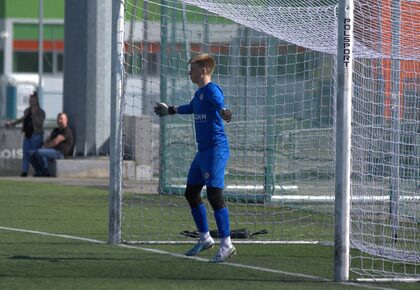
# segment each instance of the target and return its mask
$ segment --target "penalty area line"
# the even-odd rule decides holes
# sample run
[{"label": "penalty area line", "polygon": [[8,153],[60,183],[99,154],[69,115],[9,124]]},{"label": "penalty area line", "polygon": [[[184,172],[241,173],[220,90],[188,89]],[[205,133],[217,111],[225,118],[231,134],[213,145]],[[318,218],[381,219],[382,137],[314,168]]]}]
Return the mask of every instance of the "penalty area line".
[{"label": "penalty area line", "polygon": [[[234,267],[278,274],[302,278],[324,282],[334,282],[328,279],[316,276],[284,271],[261,267],[242,264],[229,262],[219,263],[222,265]],[[0,230],[10,231],[33,234],[37,235],[55,237],[67,239],[76,240],[93,243],[100,244],[108,244],[107,242],[99,240],[75,236],[63,234],[58,234],[32,230],[15,228],[6,227],[0,226]],[[185,259],[190,259],[202,262],[209,262],[209,260],[204,258],[196,257],[189,257],[182,254],[174,253],[158,249],[151,248],[147,248],[138,246],[122,244],[118,244],[117,246],[123,248],[135,249],[158,254],[167,255],[174,257]],[[343,282],[338,284],[340,284],[365,288],[376,289],[381,289],[385,290],[390,288],[377,287],[370,285],[365,285],[357,283]]]}]

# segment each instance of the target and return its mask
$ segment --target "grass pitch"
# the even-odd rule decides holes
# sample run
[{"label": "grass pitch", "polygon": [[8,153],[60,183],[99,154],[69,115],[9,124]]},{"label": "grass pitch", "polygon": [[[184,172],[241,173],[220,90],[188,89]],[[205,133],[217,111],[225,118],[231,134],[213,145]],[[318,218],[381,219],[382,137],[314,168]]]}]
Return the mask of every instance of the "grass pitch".
[{"label": "grass pitch", "polygon": [[360,289],[375,288],[416,289],[417,284],[394,283],[380,284],[353,283],[349,284],[332,283],[333,248],[319,246],[277,245],[237,245],[238,255],[224,264],[211,264],[204,260],[215,254],[217,249],[202,253],[201,259],[190,259],[182,255],[190,245],[113,246],[106,244],[108,232],[108,191],[99,189],[51,184],[31,183],[30,179],[23,182],[0,180],[0,289],[259,289]]}]

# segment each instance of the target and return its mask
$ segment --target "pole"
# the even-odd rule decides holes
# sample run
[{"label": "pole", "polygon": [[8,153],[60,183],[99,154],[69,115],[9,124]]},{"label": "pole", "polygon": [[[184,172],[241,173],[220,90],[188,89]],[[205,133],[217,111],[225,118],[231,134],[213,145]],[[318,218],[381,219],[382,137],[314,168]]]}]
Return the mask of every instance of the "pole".
[{"label": "pole", "polygon": [[111,121],[110,144],[110,170],[109,193],[109,231],[108,242],[114,245],[121,243],[122,197],[122,167],[123,163],[122,156],[122,143],[123,109],[124,89],[123,51],[124,13],[124,0],[112,0],[112,46],[111,91]]},{"label": "pole", "polygon": [[43,106],[43,89],[42,85],[43,67],[43,33],[43,12],[44,8],[43,0],[38,0],[39,7],[38,24],[38,70],[39,80],[37,90],[38,98],[41,106]]},{"label": "pole", "polygon": [[337,80],[336,87],[337,99],[336,144],[335,187],[335,237],[334,260],[334,281],[345,281],[349,279],[350,254],[350,185],[351,163],[351,125],[352,95],[353,49],[353,0],[340,0],[338,8],[338,35],[337,58],[336,62],[337,70]]},{"label": "pole", "polygon": [[[168,101],[167,86],[168,58],[167,54],[168,26],[168,0],[161,0],[161,38],[160,51],[161,55],[160,72],[160,100],[165,103]],[[167,122],[166,118],[160,118],[160,154],[159,193],[167,192],[169,183],[168,179],[169,173],[167,166],[167,162],[168,158],[166,146],[167,146],[165,137],[167,133]]]},{"label": "pole", "polygon": [[[143,48],[142,67],[143,71],[149,61],[150,57],[149,46],[149,23],[148,25],[149,17],[148,6],[149,4],[147,0],[143,1],[143,40],[142,38]],[[152,101],[150,96],[148,96],[148,85],[149,79],[147,73],[142,73],[141,75],[142,87],[141,85],[142,107],[142,114],[147,115],[151,113],[153,109],[149,107],[155,105]],[[133,57],[134,60],[134,54]]]},{"label": "pole", "polygon": [[274,194],[275,186],[275,169],[276,147],[276,131],[275,124],[276,102],[275,85],[276,87],[276,66],[275,64],[277,60],[277,48],[278,44],[275,38],[268,36],[266,39],[266,69],[265,73],[266,81],[266,105],[265,128],[265,177],[264,184],[265,194],[270,196]]},{"label": "pole", "polygon": [[401,106],[400,101],[400,63],[399,59],[400,51],[400,0],[393,0],[391,4],[392,43],[391,72],[391,143],[392,141],[391,174],[390,185],[391,189],[390,198],[390,212],[392,228],[392,237],[395,243],[397,242],[399,225],[398,216],[399,194],[399,187],[400,174],[399,170],[400,166],[400,142],[401,138],[400,129],[400,110]]}]

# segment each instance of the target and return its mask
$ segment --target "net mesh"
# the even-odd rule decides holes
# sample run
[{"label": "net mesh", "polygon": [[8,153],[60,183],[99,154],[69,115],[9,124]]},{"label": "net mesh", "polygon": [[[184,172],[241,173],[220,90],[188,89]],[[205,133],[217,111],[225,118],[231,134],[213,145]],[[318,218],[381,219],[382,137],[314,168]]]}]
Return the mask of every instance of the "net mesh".
[{"label": "net mesh", "polygon": [[[254,237],[247,242],[333,242],[334,171],[335,165],[335,67],[337,47],[337,1],[239,1],[232,0],[180,1],[142,1],[128,0],[126,4],[125,66],[127,77],[125,100],[125,159],[135,160],[135,168],[131,175],[134,182],[126,180],[123,201],[123,237],[125,241],[191,242],[179,233],[185,230],[194,231],[195,227],[183,196],[188,169],[196,151],[193,120],[189,115],[178,115],[159,119],[153,115],[153,106],[157,100],[173,105],[189,103],[196,88],[188,79],[188,61],[194,53],[207,52],[216,58],[217,67],[212,79],[222,87],[227,105],[234,113],[234,120],[226,126],[231,152],[226,174],[225,194],[230,212],[232,229],[246,228],[253,232],[266,229],[268,234]],[[419,242],[420,118],[419,114],[420,86],[420,1],[367,1],[355,1],[352,136],[352,174],[351,245],[356,251],[352,252],[351,271],[362,277],[419,278]],[[210,216],[210,229],[216,229],[215,224]]]}]

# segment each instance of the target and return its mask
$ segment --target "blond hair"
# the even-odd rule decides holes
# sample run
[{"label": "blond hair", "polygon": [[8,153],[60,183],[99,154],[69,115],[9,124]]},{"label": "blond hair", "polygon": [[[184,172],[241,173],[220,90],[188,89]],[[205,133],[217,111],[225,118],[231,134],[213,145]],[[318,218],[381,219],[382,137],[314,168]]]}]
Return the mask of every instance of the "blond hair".
[{"label": "blond hair", "polygon": [[213,73],[216,66],[216,65],[215,61],[213,57],[206,53],[200,53],[191,58],[188,63],[191,64],[195,63],[201,67],[206,69],[207,74],[211,75]]}]

